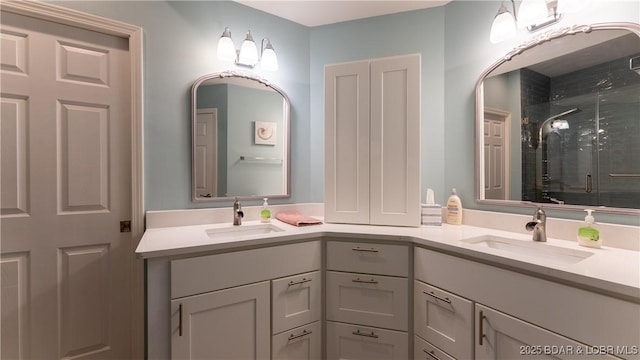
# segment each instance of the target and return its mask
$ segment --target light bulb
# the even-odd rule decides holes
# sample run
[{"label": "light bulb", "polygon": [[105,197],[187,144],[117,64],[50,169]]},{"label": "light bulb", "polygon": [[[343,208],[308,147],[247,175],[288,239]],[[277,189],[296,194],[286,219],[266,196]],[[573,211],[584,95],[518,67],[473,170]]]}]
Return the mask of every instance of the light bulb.
[{"label": "light bulb", "polygon": [[251,35],[250,30],[241,47],[238,62],[244,65],[254,66],[258,61],[258,54],[256,45]]},{"label": "light bulb", "polygon": [[507,11],[505,7],[501,6],[492,24],[490,34],[490,42],[495,44],[503,41],[507,39],[515,37],[516,33],[516,24],[515,19],[511,13]]},{"label": "light bulb", "polygon": [[269,40],[262,54],[261,65],[262,69],[269,71],[278,71],[278,62],[276,54]]},{"label": "light bulb", "polygon": [[219,40],[218,45],[217,52],[217,56],[220,60],[227,61],[235,61],[237,56],[235,46],[231,38],[231,34],[228,28],[226,28]]}]

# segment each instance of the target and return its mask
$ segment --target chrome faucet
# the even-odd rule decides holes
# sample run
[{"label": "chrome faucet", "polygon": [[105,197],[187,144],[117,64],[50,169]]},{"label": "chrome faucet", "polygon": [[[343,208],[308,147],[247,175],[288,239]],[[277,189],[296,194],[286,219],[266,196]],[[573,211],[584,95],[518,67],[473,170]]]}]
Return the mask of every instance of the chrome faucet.
[{"label": "chrome faucet", "polygon": [[244,215],[241,205],[237,197],[236,196],[233,206],[233,211],[234,215],[233,220],[233,225],[241,225],[242,223],[242,219]]},{"label": "chrome faucet", "polygon": [[546,215],[542,207],[537,207],[537,208],[533,215],[533,220],[526,224],[526,229],[529,231],[533,231],[533,241],[542,242],[547,242],[546,233]]}]

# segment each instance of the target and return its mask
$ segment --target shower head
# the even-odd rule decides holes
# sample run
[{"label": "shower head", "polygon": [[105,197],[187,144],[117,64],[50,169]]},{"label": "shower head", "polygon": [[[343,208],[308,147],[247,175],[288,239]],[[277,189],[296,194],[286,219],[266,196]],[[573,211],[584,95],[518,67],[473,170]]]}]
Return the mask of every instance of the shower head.
[{"label": "shower head", "polygon": [[571,115],[575,114],[582,111],[580,108],[577,107],[552,116],[548,118],[542,122],[539,128],[538,144],[537,144],[536,148],[542,144],[543,140],[543,135],[556,129],[565,129],[569,128],[568,121],[560,118]]}]

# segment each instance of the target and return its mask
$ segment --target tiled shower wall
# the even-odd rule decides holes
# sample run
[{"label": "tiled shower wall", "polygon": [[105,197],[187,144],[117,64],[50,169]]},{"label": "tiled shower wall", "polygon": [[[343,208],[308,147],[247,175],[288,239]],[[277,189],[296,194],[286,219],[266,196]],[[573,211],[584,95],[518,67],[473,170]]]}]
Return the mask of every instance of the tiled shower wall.
[{"label": "tiled shower wall", "polygon": [[[537,145],[538,125],[552,114],[558,113],[567,109],[567,104],[559,107],[538,105],[543,103],[560,104],[564,103],[575,104],[572,99],[579,99],[582,112],[568,118],[573,130],[563,133],[564,139],[574,153],[572,157],[566,157],[563,167],[566,174],[574,174],[574,183],[584,183],[583,179],[579,178],[577,166],[585,166],[576,159],[585,159],[585,154],[579,154],[578,151],[591,151],[594,147],[598,146],[598,156],[593,157],[593,163],[586,165],[600,168],[599,174],[594,174],[594,190],[599,183],[600,192],[589,194],[579,191],[564,192],[559,198],[575,204],[593,204],[595,200],[601,205],[621,207],[636,207],[640,200],[640,177],[612,177],[608,174],[640,174],[640,140],[640,106],[638,102],[640,95],[640,74],[629,69],[630,56],[561,76],[550,78],[527,69],[521,70],[523,134],[522,151],[523,169],[522,186],[523,200],[542,201],[540,190],[536,191],[535,160],[535,149]],[[599,135],[595,129],[596,112],[600,120]],[[530,139],[524,136],[531,133]]]}]

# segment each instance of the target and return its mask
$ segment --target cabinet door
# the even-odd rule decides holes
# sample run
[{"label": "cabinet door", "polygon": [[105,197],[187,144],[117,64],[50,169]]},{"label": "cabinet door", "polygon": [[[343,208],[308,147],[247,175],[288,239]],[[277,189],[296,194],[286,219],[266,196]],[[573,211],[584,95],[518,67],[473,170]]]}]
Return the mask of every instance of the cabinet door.
[{"label": "cabinet door", "polygon": [[320,271],[308,273],[275,280],[272,281],[272,333],[274,334],[319,320],[321,316],[321,280]]},{"label": "cabinet door", "polygon": [[391,360],[405,360],[409,358],[408,349],[408,334],[404,332],[339,323],[327,321],[327,359],[332,360],[342,359]]},{"label": "cabinet door", "polygon": [[269,281],[178,299],[171,301],[171,317],[172,359],[270,359],[270,309],[269,302],[270,290]]},{"label": "cabinet door", "polygon": [[370,86],[369,69],[369,60],[350,63],[325,66],[325,212],[324,217],[327,222],[335,222],[361,224],[369,224],[369,135],[369,90]]},{"label": "cabinet door", "polygon": [[272,359],[277,360],[304,360],[309,359],[320,360],[322,355],[321,332],[321,323],[318,321],[313,323],[283,332],[272,337]]},{"label": "cabinet door", "polygon": [[327,288],[326,305],[327,319],[331,320],[408,331],[408,279],[383,276],[327,271]]},{"label": "cabinet door", "polygon": [[420,67],[420,54],[371,60],[371,70],[370,161],[370,223],[380,225],[419,226],[421,222],[420,189],[420,83],[421,76]]},{"label": "cabinet door", "polygon": [[613,359],[617,358],[606,353],[607,349],[602,349],[595,347],[590,347],[539,327],[494,310],[479,304],[475,304],[475,313],[478,329],[476,333],[475,347],[476,359],[539,359],[543,358],[574,359]]},{"label": "cabinet door", "polygon": [[468,359],[473,357],[473,303],[470,301],[440,289],[414,280],[414,327],[415,333],[451,355],[459,359]]}]

